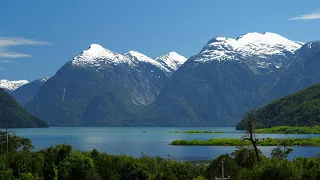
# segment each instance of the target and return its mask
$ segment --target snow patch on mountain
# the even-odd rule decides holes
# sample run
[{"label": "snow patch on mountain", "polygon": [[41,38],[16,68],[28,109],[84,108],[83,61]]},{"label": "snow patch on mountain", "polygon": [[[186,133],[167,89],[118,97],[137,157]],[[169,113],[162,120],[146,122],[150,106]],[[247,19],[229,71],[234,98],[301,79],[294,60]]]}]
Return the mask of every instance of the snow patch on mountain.
[{"label": "snow patch on mountain", "polygon": [[44,82],[43,83],[47,81],[47,80],[51,78],[49,77],[43,77],[45,78],[41,78],[40,81],[40,82]]},{"label": "snow patch on mountain", "polygon": [[277,55],[286,56],[287,53],[292,54],[303,45],[303,43],[289,40],[286,38],[274,33],[267,32],[262,34],[254,32],[252,32],[239,37],[236,39],[224,37],[216,37],[210,40],[200,53],[201,57],[195,60],[202,62],[216,60],[220,61],[229,60],[237,60],[254,57],[258,58],[265,59],[271,56]]},{"label": "snow patch on mountain", "polygon": [[1,80],[0,81],[0,88],[1,88],[5,89],[9,91],[13,91],[26,84],[29,83],[27,80],[25,80],[11,81],[5,79]]},{"label": "snow patch on mountain", "polygon": [[169,68],[170,69],[177,70],[180,66],[186,62],[187,58],[175,52],[170,52],[166,54],[165,54],[154,59],[159,62],[163,65]]},{"label": "snow patch on mountain", "polygon": [[124,54],[124,56],[125,56],[132,60],[133,64],[135,62],[140,62],[138,63],[142,62],[146,63],[151,64],[159,68],[164,71],[169,72],[171,71],[160,63],[149,57],[139,52],[135,51],[131,50],[133,51],[129,51],[129,52]]}]

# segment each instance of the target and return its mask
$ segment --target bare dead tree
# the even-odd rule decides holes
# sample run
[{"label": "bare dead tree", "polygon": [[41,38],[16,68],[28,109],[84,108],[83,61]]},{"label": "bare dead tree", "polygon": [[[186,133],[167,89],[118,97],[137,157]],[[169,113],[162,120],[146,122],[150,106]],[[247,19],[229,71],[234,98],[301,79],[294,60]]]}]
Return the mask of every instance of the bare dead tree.
[{"label": "bare dead tree", "polygon": [[255,131],[257,122],[257,109],[255,108],[251,108],[246,114],[244,118],[244,120],[246,128],[246,135],[242,138],[245,140],[249,140],[252,144],[254,148],[256,156],[258,162],[260,162],[260,158],[259,153],[257,146],[257,142],[260,140],[256,137]]}]

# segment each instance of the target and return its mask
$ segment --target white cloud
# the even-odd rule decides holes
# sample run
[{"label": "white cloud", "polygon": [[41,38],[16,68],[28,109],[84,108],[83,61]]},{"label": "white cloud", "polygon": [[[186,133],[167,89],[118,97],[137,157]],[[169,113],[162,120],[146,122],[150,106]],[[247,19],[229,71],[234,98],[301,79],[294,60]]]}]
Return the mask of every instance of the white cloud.
[{"label": "white cloud", "polygon": [[317,12],[312,12],[308,14],[301,15],[291,18],[287,19],[290,20],[311,20],[320,19],[320,11],[315,11]]},{"label": "white cloud", "polygon": [[3,58],[17,58],[28,57],[32,57],[32,55],[18,52],[10,51],[10,47],[14,46],[29,45],[51,45],[51,43],[47,42],[40,41],[36,40],[27,39],[20,37],[0,37],[0,59]]}]

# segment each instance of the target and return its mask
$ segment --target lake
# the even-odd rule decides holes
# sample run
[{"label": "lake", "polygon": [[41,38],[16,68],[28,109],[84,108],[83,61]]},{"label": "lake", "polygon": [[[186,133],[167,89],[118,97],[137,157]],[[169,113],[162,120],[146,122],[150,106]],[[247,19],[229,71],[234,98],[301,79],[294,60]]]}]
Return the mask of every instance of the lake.
[{"label": "lake", "polygon": [[[172,146],[168,145],[171,141],[181,139],[192,140],[196,139],[200,140],[204,140],[212,138],[240,138],[244,136],[243,131],[237,131],[232,127],[220,127],[216,128],[210,127],[195,127],[191,128],[177,127],[179,128],[171,127],[53,127],[49,128],[27,129],[9,129],[9,131],[31,139],[36,150],[64,143],[72,145],[73,149],[84,150],[89,150],[96,149],[111,154],[125,154],[140,158],[142,151],[145,155],[167,157],[169,154],[178,160],[209,160],[225,153],[230,153],[237,148],[236,147],[230,146]],[[299,156],[306,157],[310,157],[314,156],[320,151],[320,147],[293,147],[294,151],[289,157],[291,159]],[[263,138],[269,137],[274,138],[284,138],[293,137],[297,138],[320,137],[320,135],[306,134],[259,134],[258,137]],[[168,133],[176,131],[182,132],[187,130],[206,130],[224,132],[223,134],[180,134]],[[259,147],[265,155],[269,156],[271,151],[275,147]]]}]

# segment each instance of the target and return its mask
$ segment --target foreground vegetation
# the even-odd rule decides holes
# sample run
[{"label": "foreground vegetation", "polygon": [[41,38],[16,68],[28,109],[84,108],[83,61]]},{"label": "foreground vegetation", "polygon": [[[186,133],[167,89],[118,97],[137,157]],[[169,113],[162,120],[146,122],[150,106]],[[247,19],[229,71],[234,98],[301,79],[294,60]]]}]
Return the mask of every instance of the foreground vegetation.
[{"label": "foreground vegetation", "polygon": [[260,129],[255,130],[256,133],[271,134],[320,134],[320,126],[318,125],[314,126],[306,127],[288,126],[278,126],[270,128],[266,128]]},{"label": "foreground vegetation", "polygon": [[[200,141],[201,140],[194,140],[190,141],[186,140],[176,140],[170,143],[170,145],[182,145],[195,146],[199,145],[204,146],[246,146],[251,145],[251,142],[247,140],[239,139],[223,138],[221,139],[212,139]],[[280,139],[274,139],[270,138],[260,139],[257,143],[257,145],[262,146],[279,146],[284,144],[287,146],[320,146],[320,138],[316,137],[317,138],[306,138],[298,139],[294,138]]]},{"label": "foreground vegetation", "polygon": [[168,132],[171,133],[175,133],[180,134],[178,133],[189,134],[222,134],[223,132],[212,131],[206,130],[200,131],[202,130],[186,130],[188,131],[181,132],[175,131],[177,132]]},{"label": "foreground vegetation", "polygon": [[293,150],[284,146],[273,149],[270,158],[263,156],[259,150],[259,156],[262,161],[257,161],[253,148],[249,147],[238,147],[232,154],[224,154],[211,161],[206,164],[176,161],[170,155],[166,159],[159,157],[151,157],[143,155],[139,158],[134,158],[129,156],[123,155],[118,156],[100,152],[96,150],[88,151],[74,151],[71,146],[63,144],[52,147],[35,152],[31,151],[33,147],[29,139],[18,137],[12,134],[9,136],[9,159],[8,170],[6,170],[5,155],[6,150],[4,134],[0,132],[0,179],[7,180],[93,180],[181,180],[196,180],[213,179],[221,176],[222,161],[224,163],[225,177],[230,176],[231,180],[275,180],[279,179],[312,180],[320,179],[320,156],[309,158],[298,158],[290,161],[286,159]]}]

